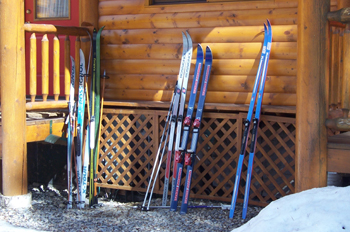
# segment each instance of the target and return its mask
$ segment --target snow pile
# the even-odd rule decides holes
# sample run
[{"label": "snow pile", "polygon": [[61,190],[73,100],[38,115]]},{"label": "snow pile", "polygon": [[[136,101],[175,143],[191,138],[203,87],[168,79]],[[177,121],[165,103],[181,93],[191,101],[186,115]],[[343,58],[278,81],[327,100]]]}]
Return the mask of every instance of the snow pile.
[{"label": "snow pile", "polygon": [[256,216],[243,226],[233,230],[233,232],[291,232],[295,231],[302,232],[341,232],[350,231],[350,186],[346,187],[333,187],[317,188],[290,195],[284,197],[271,203]]}]

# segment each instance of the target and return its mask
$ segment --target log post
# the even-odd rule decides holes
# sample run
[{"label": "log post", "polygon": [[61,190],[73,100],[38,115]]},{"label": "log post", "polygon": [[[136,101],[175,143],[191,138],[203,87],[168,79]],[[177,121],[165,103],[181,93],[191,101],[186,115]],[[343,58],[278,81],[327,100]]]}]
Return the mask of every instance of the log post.
[{"label": "log post", "polygon": [[296,179],[295,188],[297,193],[298,192],[315,187],[327,186],[327,133],[325,125],[327,104],[326,98],[327,56],[327,44],[326,35],[328,34],[327,15],[330,9],[330,0],[298,0],[298,28],[297,89],[296,137]]},{"label": "log post", "polygon": [[25,105],[26,101],[25,90],[26,83],[25,78],[25,52],[24,31],[23,27],[24,21],[24,0],[2,0],[0,10],[0,55],[1,65],[0,69],[1,83],[2,131],[2,149],[3,195],[6,197],[28,194],[27,185],[27,159],[26,136],[26,122]]}]

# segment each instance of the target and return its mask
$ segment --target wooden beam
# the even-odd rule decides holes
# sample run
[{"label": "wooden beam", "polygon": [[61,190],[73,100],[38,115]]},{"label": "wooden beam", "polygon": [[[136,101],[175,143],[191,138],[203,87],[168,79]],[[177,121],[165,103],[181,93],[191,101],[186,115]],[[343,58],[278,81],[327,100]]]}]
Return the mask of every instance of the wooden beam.
[{"label": "wooden beam", "polygon": [[50,121],[52,121],[52,134],[57,136],[61,136],[63,131],[64,131],[64,127],[65,123],[64,122],[64,118],[59,118],[57,119],[51,119],[53,120],[48,119],[42,120],[38,120],[31,122],[27,123],[26,134],[27,143],[28,142],[32,142],[41,141],[45,140],[46,137],[50,135]]},{"label": "wooden beam", "polygon": [[349,23],[350,21],[350,9],[349,7],[347,8],[343,8],[339,10],[331,12],[330,11],[327,15],[328,20],[331,21],[335,21],[343,23]]},{"label": "wooden beam", "polygon": [[310,188],[326,186],[327,180],[327,142],[325,122],[326,116],[326,81],[327,59],[327,41],[326,37],[328,32],[327,19],[327,14],[330,9],[330,0],[298,0],[298,31],[297,86],[297,103],[296,126],[296,176],[295,191],[299,192]]},{"label": "wooden beam", "polygon": [[8,196],[24,195],[28,193],[27,172],[27,160],[26,137],[25,129],[26,123],[25,105],[26,101],[25,90],[25,55],[24,30],[23,26],[24,22],[24,0],[2,0],[0,10],[0,53],[1,65],[0,69],[1,83],[2,131],[2,141],[3,183],[3,195]]},{"label": "wooden beam", "polygon": [[62,26],[57,26],[49,24],[34,24],[30,23],[30,24],[27,23],[23,26],[25,31],[29,32],[47,34],[65,35],[78,36],[88,36],[89,34],[89,28],[87,27],[76,27],[70,26],[72,27]]}]

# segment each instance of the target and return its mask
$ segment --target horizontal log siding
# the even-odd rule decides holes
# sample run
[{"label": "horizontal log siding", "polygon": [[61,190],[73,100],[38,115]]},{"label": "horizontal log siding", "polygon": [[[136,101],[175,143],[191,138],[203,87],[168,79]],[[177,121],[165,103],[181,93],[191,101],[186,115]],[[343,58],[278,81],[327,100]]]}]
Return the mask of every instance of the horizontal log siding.
[{"label": "horizontal log siding", "polygon": [[[170,101],[179,70],[182,53],[182,40],[181,31],[187,30],[192,38],[194,48],[190,73],[193,75],[196,55],[196,44],[200,42],[204,50],[207,45],[211,47],[213,54],[213,62],[212,75],[208,87],[207,102],[220,103],[249,104],[254,81],[260,56],[263,37],[263,24],[266,18],[271,20],[273,32],[273,42],[263,104],[287,106],[296,106],[296,100],[297,14],[297,0],[279,0],[263,2],[244,2],[204,3],[144,7],[144,0],[100,0],[99,7],[99,26],[105,26],[102,36],[101,55],[102,59],[101,70],[105,69],[111,78],[106,81],[106,92],[105,96],[107,100],[121,100]],[[189,86],[189,92],[192,80],[190,75]]]}]

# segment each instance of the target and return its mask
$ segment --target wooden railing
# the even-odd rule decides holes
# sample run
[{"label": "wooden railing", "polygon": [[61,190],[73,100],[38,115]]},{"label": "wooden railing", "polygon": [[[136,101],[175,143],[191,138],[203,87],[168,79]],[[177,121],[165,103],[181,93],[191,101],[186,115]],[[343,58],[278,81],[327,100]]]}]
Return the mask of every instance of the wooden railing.
[{"label": "wooden railing", "polygon": [[[71,45],[69,36],[76,36],[75,45],[74,43],[75,48],[76,76],[76,82],[77,84],[79,73],[79,51],[82,46],[81,42],[83,41],[90,44],[91,34],[91,28],[87,27],[68,27],[43,24],[24,24],[24,30],[31,33],[30,40],[30,54],[26,54],[26,56],[30,56],[30,62],[25,65],[30,65],[29,72],[29,88],[30,102],[26,103],[26,110],[51,109],[56,109],[67,108],[68,104],[70,88],[70,67]],[[49,79],[49,40],[47,34],[54,34],[53,42],[53,77]],[[60,79],[60,57],[64,55],[64,89],[60,89],[61,80]],[[41,82],[41,86],[38,86],[37,75],[38,71],[37,56],[41,55],[41,75],[42,73]],[[37,34],[42,34],[43,36],[41,42],[41,54],[38,54],[37,43]],[[60,47],[59,36],[65,36],[64,47],[64,54],[60,54]],[[53,100],[48,100],[49,92],[49,81],[52,81],[53,91]],[[41,88],[42,101],[37,99],[37,89]],[[60,95],[65,95],[65,100],[59,100]]]},{"label": "wooden railing", "polygon": [[330,21],[329,46],[329,60],[330,58],[329,66],[328,97],[329,110],[328,117],[326,121],[326,126],[333,131],[328,135],[333,135],[333,133],[339,133],[339,131],[350,131],[350,121],[348,115],[350,104],[350,68],[348,64],[350,61],[350,51],[349,53],[350,45],[350,8],[342,8],[344,9],[328,13],[328,20]]},{"label": "wooden railing", "polygon": [[330,62],[329,73],[329,90],[328,101],[329,105],[335,104],[339,106],[339,108],[349,108],[350,106],[349,96],[350,92],[350,67],[347,65],[350,60],[350,53],[348,52],[350,48],[350,18],[348,15],[350,12],[350,8],[344,8],[335,12],[331,12],[327,15],[330,22],[329,51]]}]

